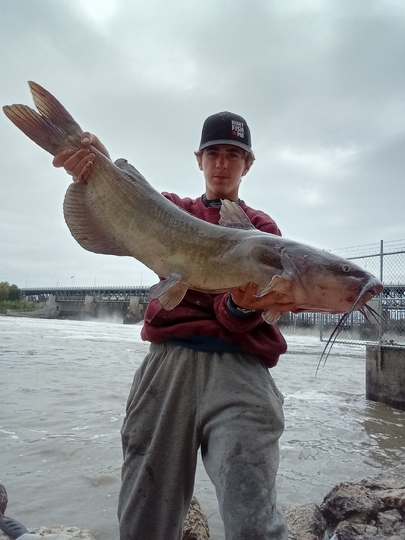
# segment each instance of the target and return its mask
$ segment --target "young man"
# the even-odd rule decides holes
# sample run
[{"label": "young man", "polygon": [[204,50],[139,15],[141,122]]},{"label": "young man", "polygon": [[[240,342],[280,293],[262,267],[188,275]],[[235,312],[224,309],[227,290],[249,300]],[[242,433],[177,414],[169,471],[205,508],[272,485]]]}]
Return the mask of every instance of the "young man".
[{"label": "young man", "polygon": [[[264,322],[260,314],[266,300],[255,297],[256,286],[250,283],[246,288],[216,295],[189,290],[181,303],[171,311],[164,310],[158,300],[152,300],[146,309],[142,338],[151,342],[149,353],[136,373],[128,400],[122,433],[124,459],[118,512],[121,540],[179,540],[182,536],[182,526],[193,492],[197,453],[200,447],[204,465],[215,486],[227,540],[287,539],[286,523],[276,508],[275,482],[279,459],[278,440],[283,430],[282,397],[268,371],[286,350],[285,340],[275,326]],[[269,233],[280,235],[278,227],[269,216],[246,205],[239,197],[240,180],[249,171],[254,159],[249,128],[243,117],[227,112],[211,115],[204,123],[197,161],[205,179],[205,193],[199,199],[181,198],[174,194],[164,193],[165,197],[198,218],[217,224],[220,216],[221,198],[238,202],[256,228]],[[95,136],[85,132],[82,139],[83,151],[63,151],[54,158],[54,166],[63,166],[78,181],[87,181],[95,155],[88,150],[90,143],[108,156],[106,149]]]}]

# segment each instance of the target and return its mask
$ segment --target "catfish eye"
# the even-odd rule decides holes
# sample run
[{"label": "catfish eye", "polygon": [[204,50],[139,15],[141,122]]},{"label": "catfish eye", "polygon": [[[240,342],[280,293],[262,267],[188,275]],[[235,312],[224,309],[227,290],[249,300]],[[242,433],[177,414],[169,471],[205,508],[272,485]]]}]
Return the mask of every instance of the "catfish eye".
[{"label": "catfish eye", "polygon": [[346,273],[350,272],[351,268],[350,265],[346,264],[342,264],[341,266],[341,270],[345,273]]}]

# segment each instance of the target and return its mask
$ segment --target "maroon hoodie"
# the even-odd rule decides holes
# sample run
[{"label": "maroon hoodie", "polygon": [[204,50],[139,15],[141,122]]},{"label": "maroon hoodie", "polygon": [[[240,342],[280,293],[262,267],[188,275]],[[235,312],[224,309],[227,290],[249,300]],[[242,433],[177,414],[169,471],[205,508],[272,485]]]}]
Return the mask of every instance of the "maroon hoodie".
[{"label": "maroon hoodie", "polygon": [[[151,300],[146,310],[141,336],[143,340],[154,342],[171,341],[196,350],[241,351],[258,356],[269,367],[275,366],[281,354],[285,353],[287,347],[284,338],[276,326],[264,323],[260,312],[238,316],[229,307],[228,300],[229,292],[216,295],[188,290],[182,302],[172,310],[168,311],[162,308],[158,299]],[[206,201],[204,196],[197,199],[181,198],[175,194],[163,193],[164,196],[175,204],[198,218],[211,223],[217,224],[219,220],[220,201]],[[240,205],[250,220],[254,227],[264,232],[281,235],[276,223],[265,213],[249,207],[241,200]]]}]

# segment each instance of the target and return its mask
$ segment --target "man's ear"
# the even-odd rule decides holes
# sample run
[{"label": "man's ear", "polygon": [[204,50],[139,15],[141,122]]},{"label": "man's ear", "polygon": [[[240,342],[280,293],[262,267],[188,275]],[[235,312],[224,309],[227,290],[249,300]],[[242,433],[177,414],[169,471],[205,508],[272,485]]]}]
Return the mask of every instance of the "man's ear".
[{"label": "man's ear", "polygon": [[248,172],[250,169],[250,165],[246,165],[242,174],[242,176],[245,176]]},{"label": "man's ear", "polygon": [[199,169],[202,171],[203,171],[201,156],[196,156],[197,161]]}]

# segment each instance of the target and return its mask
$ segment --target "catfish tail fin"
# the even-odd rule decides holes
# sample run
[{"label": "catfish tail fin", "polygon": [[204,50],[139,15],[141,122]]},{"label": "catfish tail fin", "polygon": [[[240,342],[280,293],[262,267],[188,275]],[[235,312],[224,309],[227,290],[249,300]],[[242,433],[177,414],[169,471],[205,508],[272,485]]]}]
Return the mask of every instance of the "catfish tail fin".
[{"label": "catfish tail fin", "polygon": [[53,155],[55,155],[63,149],[74,147],[80,148],[80,138],[82,131],[80,127],[56,98],[46,90],[39,85],[33,82],[28,82],[33,96],[34,102],[40,114],[26,105],[16,104],[3,107],[3,111],[10,120],[34,142]]},{"label": "catfish tail fin", "polygon": [[33,81],[28,82],[33,98],[34,102],[40,114],[51,121],[54,125],[61,126],[72,123],[76,124],[75,120],[72,117],[59,101],[48,91]]}]

